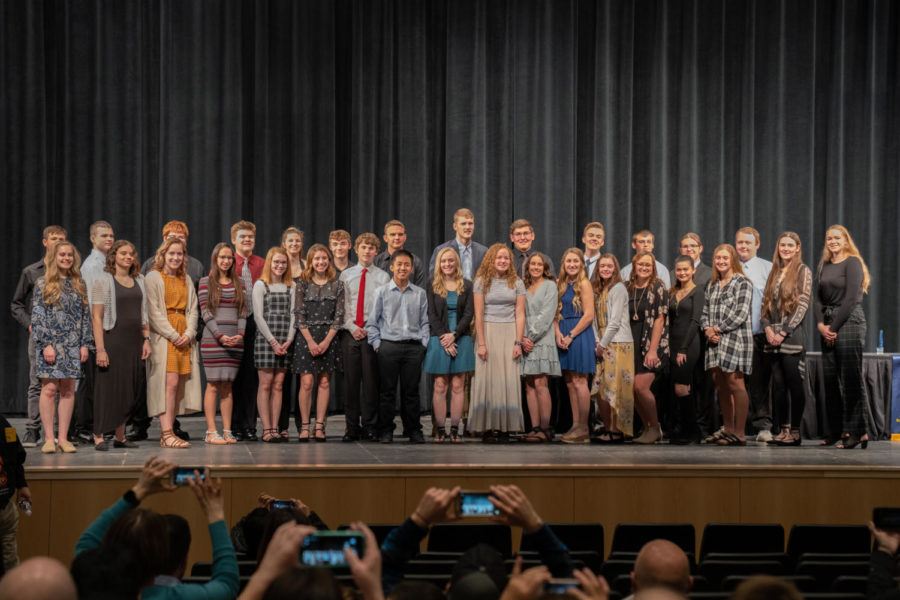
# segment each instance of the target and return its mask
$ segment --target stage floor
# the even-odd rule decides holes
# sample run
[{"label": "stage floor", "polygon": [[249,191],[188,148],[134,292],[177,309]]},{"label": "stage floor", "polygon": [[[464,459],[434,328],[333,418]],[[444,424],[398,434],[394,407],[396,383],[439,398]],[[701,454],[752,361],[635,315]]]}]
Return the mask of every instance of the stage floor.
[{"label": "stage floor", "polygon": [[[242,443],[225,446],[209,446],[201,442],[206,425],[202,417],[181,418],[182,427],[191,435],[192,447],[185,450],[163,449],[158,446],[159,426],[155,421],[149,439],[139,443],[139,449],[111,449],[107,452],[97,452],[90,446],[80,445],[76,454],[42,455],[38,448],[29,449],[26,467],[29,472],[47,474],[63,471],[115,471],[139,468],[150,456],[159,455],[179,463],[233,469],[295,469],[382,470],[387,468],[408,469],[459,469],[463,468],[520,470],[536,469],[595,470],[687,468],[709,470],[734,470],[797,471],[825,469],[849,474],[862,468],[867,475],[900,475],[900,445],[886,441],[870,442],[868,449],[843,450],[819,447],[817,440],[807,440],[799,447],[780,448],[750,441],[746,447],[721,447],[704,445],[672,446],[664,443],[648,446],[634,444],[614,445],[524,444],[486,445],[473,438],[466,438],[463,444],[433,444],[430,440],[423,444],[410,444],[403,438],[395,436],[393,445],[369,442],[341,443],[344,427],[343,416],[329,417],[327,429],[328,443],[299,444],[293,431],[290,444]],[[24,432],[24,419],[11,419],[21,436]],[[431,432],[430,418],[422,419],[425,433]]]}]

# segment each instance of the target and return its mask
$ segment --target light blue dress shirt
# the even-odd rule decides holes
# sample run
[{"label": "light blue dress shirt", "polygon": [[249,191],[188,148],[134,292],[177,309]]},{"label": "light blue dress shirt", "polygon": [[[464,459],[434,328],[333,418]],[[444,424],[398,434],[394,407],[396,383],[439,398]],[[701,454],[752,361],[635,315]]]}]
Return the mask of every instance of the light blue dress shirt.
[{"label": "light blue dress shirt", "polygon": [[762,334],[763,330],[760,325],[760,318],[763,295],[768,278],[773,266],[771,262],[755,256],[746,262],[740,262],[745,276],[751,281],[753,287],[751,311],[752,334]]},{"label": "light blue dress shirt", "polygon": [[378,350],[382,340],[395,341],[418,340],[427,347],[430,335],[427,308],[427,299],[425,291],[416,285],[409,283],[403,291],[392,278],[391,281],[377,290],[372,312],[367,323],[368,341],[373,348]]}]

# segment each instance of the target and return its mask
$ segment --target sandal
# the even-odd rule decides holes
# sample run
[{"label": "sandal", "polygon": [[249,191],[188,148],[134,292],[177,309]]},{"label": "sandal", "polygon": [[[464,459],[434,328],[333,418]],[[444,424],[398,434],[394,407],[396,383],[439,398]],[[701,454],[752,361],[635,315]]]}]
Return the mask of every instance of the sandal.
[{"label": "sandal", "polygon": [[717,445],[724,446],[746,446],[747,444],[746,440],[742,440],[735,435],[730,433],[723,433],[722,437],[716,442]]},{"label": "sandal", "polygon": [[205,434],[204,443],[212,445],[224,445],[228,443],[222,436],[220,436],[216,430],[207,430]]},{"label": "sandal", "polygon": [[459,432],[459,425],[453,425],[450,429],[450,439],[451,443],[462,443],[462,438]]},{"label": "sandal", "polygon": [[718,430],[712,434],[703,439],[703,444],[716,444],[719,440],[724,439],[725,434],[724,427],[723,427]]},{"label": "sandal", "polygon": [[325,421],[316,421],[314,434],[314,438],[316,442],[326,442],[327,438],[325,432]]},{"label": "sandal", "polygon": [[791,441],[791,430],[789,426],[782,426],[779,432],[773,439],[768,441],[767,444],[776,446],[785,445],[785,442]]},{"label": "sandal", "polygon": [[301,443],[308,443],[310,440],[310,428],[312,421],[301,423],[301,427],[298,436],[298,441]]},{"label": "sandal", "polygon": [[441,443],[445,442],[447,438],[447,434],[443,426],[437,426],[435,430],[434,438],[432,443]]},{"label": "sandal", "polygon": [[237,441],[231,430],[224,429],[223,432],[222,437],[227,444],[236,444]]},{"label": "sandal", "polygon": [[591,438],[591,442],[602,444],[624,444],[625,440],[625,436],[623,432],[619,431],[611,431],[607,430],[597,436]]},{"label": "sandal", "polygon": [[528,443],[539,443],[547,441],[545,436],[542,436],[542,429],[538,426],[534,426],[531,431],[521,436],[521,440]]},{"label": "sandal", "polygon": [[276,427],[271,429],[264,429],[263,432],[262,438],[261,438],[264,443],[281,443],[281,438]]},{"label": "sandal", "polygon": [[866,449],[868,445],[868,439],[861,439],[861,436],[851,435],[846,437],[845,437],[838,441],[835,447],[839,449],[852,449],[858,446],[862,449]]},{"label": "sandal", "polygon": [[173,429],[161,431],[160,444],[161,448],[189,448],[191,444],[183,440],[175,435]]}]

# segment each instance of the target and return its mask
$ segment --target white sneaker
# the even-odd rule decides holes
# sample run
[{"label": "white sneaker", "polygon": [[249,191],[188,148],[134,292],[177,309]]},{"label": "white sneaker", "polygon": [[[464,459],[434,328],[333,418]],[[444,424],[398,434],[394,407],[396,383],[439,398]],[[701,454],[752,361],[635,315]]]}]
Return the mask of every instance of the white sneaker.
[{"label": "white sneaker", "polygon": [[770,441],[774,438],[770,430],[760,430],[756,437],[756,441],[765,443]]}]

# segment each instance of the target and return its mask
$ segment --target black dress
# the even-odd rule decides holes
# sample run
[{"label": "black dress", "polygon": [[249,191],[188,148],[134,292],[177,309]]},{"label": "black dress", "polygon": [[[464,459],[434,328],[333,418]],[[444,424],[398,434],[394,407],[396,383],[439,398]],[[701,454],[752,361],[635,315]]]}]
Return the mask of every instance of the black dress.
[{"label": "black dress", "polygon": [[109,367],[97,367],[94,385],[94,434],[99,435],[111,431],[124,424],[132,410],[145,382],[144,365],[141,359],[143,342],[142,323],[142,307],[143,296],[140,286],[135,283],[130,289],[121,285],[114,278],[114,285],[116,309],[116,323],[112,329],[104,332],[104,344],[109,360]]},{"label": "black dress", "polygon": [[[705,297],[702,286],[696,285],[680,302],[676,300],[675,293],[670,298],[669,310],[670,326],[670,370],[673,383],[691,386],[693,371],[700,356],[700,323]],[[677,354],[686,354],[687,360],[681,365],[677,365]]]}]

